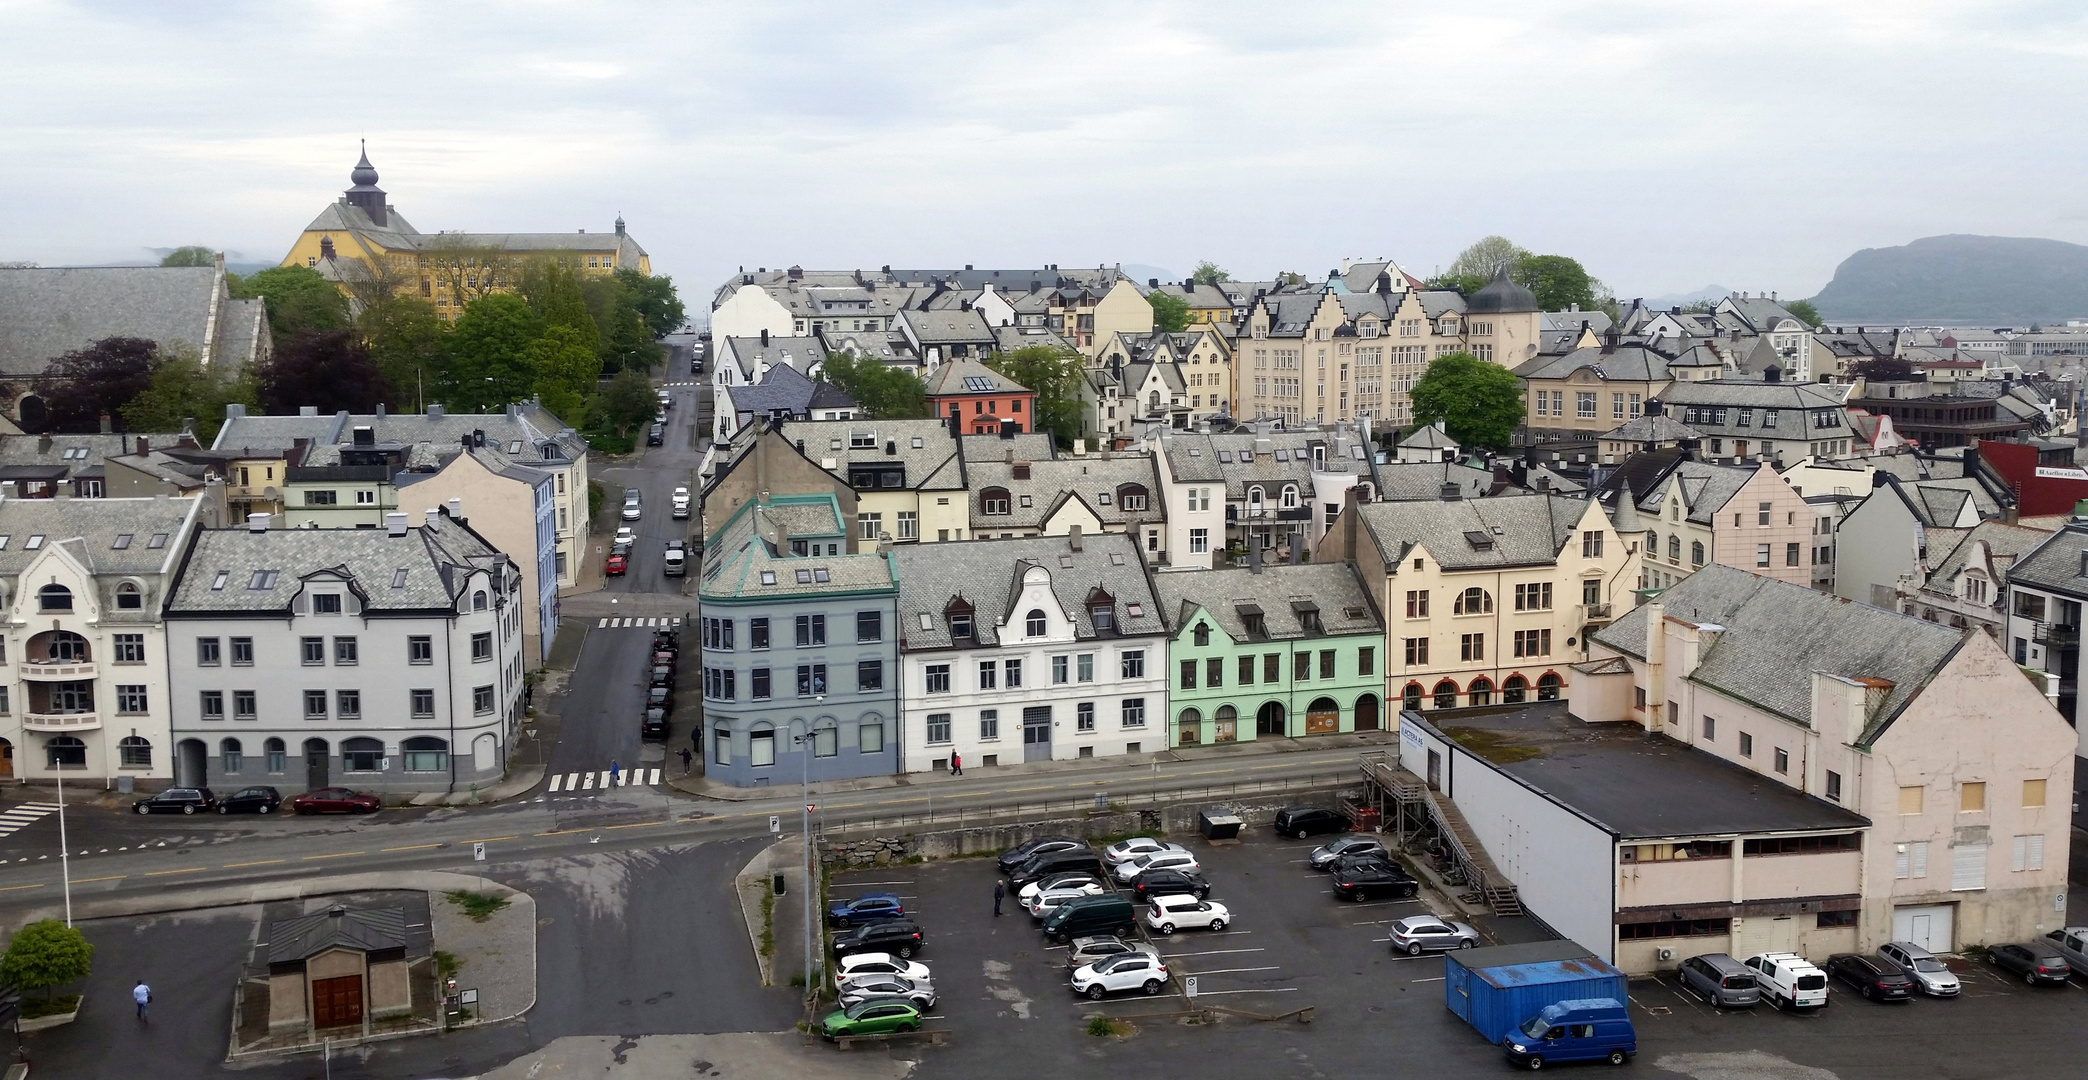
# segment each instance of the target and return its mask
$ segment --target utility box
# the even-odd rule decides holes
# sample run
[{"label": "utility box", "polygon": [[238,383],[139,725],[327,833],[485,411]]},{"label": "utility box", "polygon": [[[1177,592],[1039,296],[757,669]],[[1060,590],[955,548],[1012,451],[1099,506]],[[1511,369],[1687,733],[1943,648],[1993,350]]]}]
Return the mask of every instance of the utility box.
[{"label": "utility box", "polygon": [[1207,841],[1237,841],[1244,822],[1239,816],[1226,807],[1210,807],[1199,812],[1199,830]]},{"label": "utility box", "polygon": [[1558,940],[1447,952],[1444,956],[1446,1006],[1492,1043],[1498,1044],[1509,1032],[1550,1005],[1564,1001],[1598,998],[1628,1000],[1624,973],[1570,940]]}]

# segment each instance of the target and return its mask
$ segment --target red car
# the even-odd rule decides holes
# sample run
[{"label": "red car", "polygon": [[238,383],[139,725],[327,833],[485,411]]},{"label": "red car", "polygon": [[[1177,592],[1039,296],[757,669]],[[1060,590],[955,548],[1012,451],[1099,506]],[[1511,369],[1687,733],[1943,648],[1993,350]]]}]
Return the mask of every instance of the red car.
[{"label": "red car", "polygon": [[289,802],[294,813],[301,814],[328,813],[372,813],[380,808],[380,800],[375,796],[343,788],[322,788],[295,796]]},{"label": "red car", "polygon": [[607,557],[604,571],[607,576],[621,576],[625,574],[627,569],[627,556],[623,554],[612,554]]}]

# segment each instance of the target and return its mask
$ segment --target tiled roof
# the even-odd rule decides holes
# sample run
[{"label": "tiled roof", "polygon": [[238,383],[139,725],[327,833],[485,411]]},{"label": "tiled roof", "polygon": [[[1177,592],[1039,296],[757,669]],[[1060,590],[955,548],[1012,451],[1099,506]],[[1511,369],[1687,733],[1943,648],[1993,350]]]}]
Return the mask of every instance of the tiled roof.
[{"label": "tiled roof", "polygon": [[845,530],[838,505],[831,495],[789,495],[774,497],[766,506],[752,500],[739,508],[708,544],[699,595],[707,601],[753,601],[893,590],[896,586],[892,564],[885,555],[876,552],[802,557],[789,554],[788,540],[795,537],[838,536]]},{"label": "tiled roof", "polygon": [[2010,567],[2021,557],[2053,537],[2052,531],[2008,524],[1998,520],[1987,520],[1972,528],[1930,573],[1926,587],[1954,594],[1956,578],[1963,569],[1977,542],[1987,545],[1991,564],[2000,575],[2006,575]]},{"label": "tiled roof", "polygon": [[[1445,569],[1458,570],[1552,564],[1588,509],[1587,502],[1546,493],[1478,499],[1370,503],[1359,508],[1359,517],[1395,570],[1414,547],[1421,546]],[[1483,547],[1473,538],[1484,539]]]},{"label": "tiled roof", "polygon": [[1053,591],[1064,613],[1072,618],[1079,640],[1096,639],[1088,601],[1098,587],[1112,597],[1119,636],[1130,637],[1165,634],[1166,629],[1135,538],[1122,533],[1084,536],[1079,552],[1072,549],[1072,539],[1063,536],[971,541],[898,546],[893,552],[900,583],[899,614],[902,647],[908,652],[952,647],[945,611],[952,600],[962,597],[974,610],[977,645],[999,645],[996,625],[1008,617],[1023,575],[1030,567],[1041,567],[1050,573]]},{"label": "tiled roof", "polygon": [[1667,355],[1643,345],[1583,346],[1556,358],[1540,358],[1539,362],[1518,370],[1518,374],[1527,379],[1564,379],[1581,370],[1592,370],[1600,379],[1636,382],[1656,382],[1669,380]]},{"label": "tiled roof", "polygon": [[95,575],[154,575],[170,569],[199,505],[196,498],[175,497],[87,499],[0,499],[0,576],[18,576],[49,547],[61,546]]},{"label": "tiled roof", "polygon": [[1170,628],[1177,633],[1187,626],[1195,608],[1204,609],[1236,643],[1251,640],[1241,606],[1246,605],[1261,612],[1267,637],[1253,640],[1284,640],[1317,636],[1304,631],[1302,613],[1317,612],[1324,635],[1379,634],[1384,630],[1352,563],[1266,564],[1258,574],[1247,567],[1155,574],[1154,585]]},{"label": "tiled roof", "polygon": [[1607,441],[1617,441],[1670,443],[1685,439],[1701,439],[1700,433],[1676,421],[1671,417],[1664,413],[1652,416],[1643,415],[1605,433],[1600,437]]},{"label": "tiled roof", "polygon": [[[252,314],[252,302],[231,301],[213,291],[217,271],[212,267],[90,267],[82,268],[0,268],[0,374],[19,377],[41,376],[53,359],[107,337],[122,336],[150,339],[165,349],[202,349],[211,318],[232,314],[232,323]],[[208,360],[244,364],[253,354],[234,354],[238,341],[253,346],[252,327],[221,327],[232,335]]]},{"label": "tiled roof", "polygon": [[[200,532],[169,607],[170,614],[232,612],[286,613],[302,578],[328,571],[344,576],[363,599],[365,610],[375,612],[453,609],[464,593],[470,571],[492,572],[498,588],[506,588],[515,563],[467,528],[444,516],[434,529],[420,523],[396,538],[383,529],[272,529],[259,533],[238,527]],[[276,574],[271,588],[257,589],[265,570]]]},{"label": "tiled roof", "polygon": [[923,311],[916,309],[903,312],[900,316],[923,345],[954,343],[974,343],[991,344],[997,339],[982,313],[975,310],[935,310]]},{"label": "tiled roof", "polygon": [[1443,483],[1456,482],[1465,498],[1481,498],[1492,489],[1495,479],[1492,471],[1452,462],[1389,462],[1375,466],[1378,498],[1387,501],[1416,501],[1439,500]]},{"label": "tiled roof", "polygon": [[2017,560],[2007,574],[2011,583],[2079,597],[2088,596],[2088,551],[2088,525],[2071,522],[2053,534]]},{"label": "tiled roof", "polygon": [[1026,387],[970,357],[960,357],[947,360],[934,368],[924,381],[924,393],[930,397],[983,393],[1007,394],[1028,392]]},{"label": "tiled roof", "polygon": [[[1165,520],[1165,508],[1153,459],[1147,454],[1115,453],[1105,460],[1098,454],[1011,464],[999,459],[969,462],[966,470],[971,484],[968,496],[970,519],[975,533],[998,528],[1037,528],[1067,498],[1080,498],[1104,525],[1120,526]],[[985,515],[982,495],[992,487],[1009,492],[1009,514]],[[1122,484],[1142,487],[1148,501],[1144,510],[1126,510],[1117,495]],[[1018,467],[1028,472],[1028,479],[1016,478]]]},{"label": "tiled roof", "polygon": [[[945,422],[934,419],[878,420],[859,419],[832,421],[791,421],[781,428],[786,440],[803,440],[805,457],[846,482],[849,464],[900,462],[905,465],[907,488],[913,490],[944,490],[965,487],[956,440]],[[856,435],[868,436],[869,446],[855,447]]]}]

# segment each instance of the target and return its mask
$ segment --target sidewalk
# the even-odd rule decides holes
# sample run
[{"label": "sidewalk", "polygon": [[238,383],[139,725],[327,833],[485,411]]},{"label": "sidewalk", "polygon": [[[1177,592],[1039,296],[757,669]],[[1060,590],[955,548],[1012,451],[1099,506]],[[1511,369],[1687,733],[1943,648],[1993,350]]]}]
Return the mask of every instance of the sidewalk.
[{"label": "sidewalk", "polygon": [[431,792],[414,796],[407,805],[416,806],[446,805],[453,806],[478,805],[506,800],[527,793],[543,782],[546,770],[542,764],[512,767],[507,777],[496,784],[482,788],[475,787],[452,793]]},{"label": "sidewalk", "polygon": [[[1016,763],[993,766],[967,766],[965,776],[952,776],[946,771],[895,774],[810,784],[809,793],[815,795],[946,785],[963,786],[969,781],[1009,777],[1080,777],[1120,775],[1129,769],[1151,766],[1155,762],[1197,762],[1243,757],[1261,757],[1321,750],[1366,749],[1397,744],[1397,731],[1376,731],[1317,736],[1310,739],[1264,738],[1249,742],[1185,748],[1109,758],[1092,758]],[[788,783],[763,787],[738,787],[715,781],[702,774],[666,776],[667,786],[684,793],[722,801],[752,801],[772,799],[791,793],[797,787]]]},{"label": "sidewalk", "polygon": [[[799,836],[789,835],[759,851],[735,877],[735,889],[764,986],[792,985],[793,980],[802,980],[804,968],[805,900],[807,886],[804,865],[804,843]],[[772,895],[774,875],[781,874],[785,882],[785,893],[775,896],[766,918],[763,912],[764,899]],[[769,949],[763,951],[765,931]]]}]

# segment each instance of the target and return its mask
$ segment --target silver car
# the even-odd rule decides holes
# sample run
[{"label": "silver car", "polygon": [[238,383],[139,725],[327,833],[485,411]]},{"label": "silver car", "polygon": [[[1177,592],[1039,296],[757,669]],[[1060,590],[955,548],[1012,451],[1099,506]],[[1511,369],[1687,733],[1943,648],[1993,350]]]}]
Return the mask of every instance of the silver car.
[{"label": "silver car", "polygon": [[1128,942],[1116,935],[1098,935],[1075,938],[1069,945],[1068,967],[1076,969],[1121,954],[1137,952],[1158,958],[1157,948],[1141,942]]},{"label": "silver car", "polygon": [[1315,849],[1308,856],[1309,865],[1316,870],[1332,870],[1345,857],[1375,855],[1390,858],[1383,842],[1374,836],[1359,834],[1347,834]]},{"label": "silver car", "polygon": [[1924,994],[1933,997],[1954,997],[1959,995],[1962,988],[1959,979],[1929,950],[1912,942],[1892,941],[1880,947],[1879,954],[1911,978]]},{"label": "silver car", "polygon": [[1390,946],[1392,951],[1417,956],[1424,952],[1475,948],[1479,943],[1479,934],[1474,928],[1461,922],[1448,921],[1432,915],[1417,915],[1395,921],[1390,925]]},{"label": "silver car", "polygon": [[894,975],[857,978],[843,986],[838,999],[841,1008],[846,1008],[872,998],[904,998],[925,1014],[935,1006],[937,998],[932,982],[925,980],[914,980]]}]

